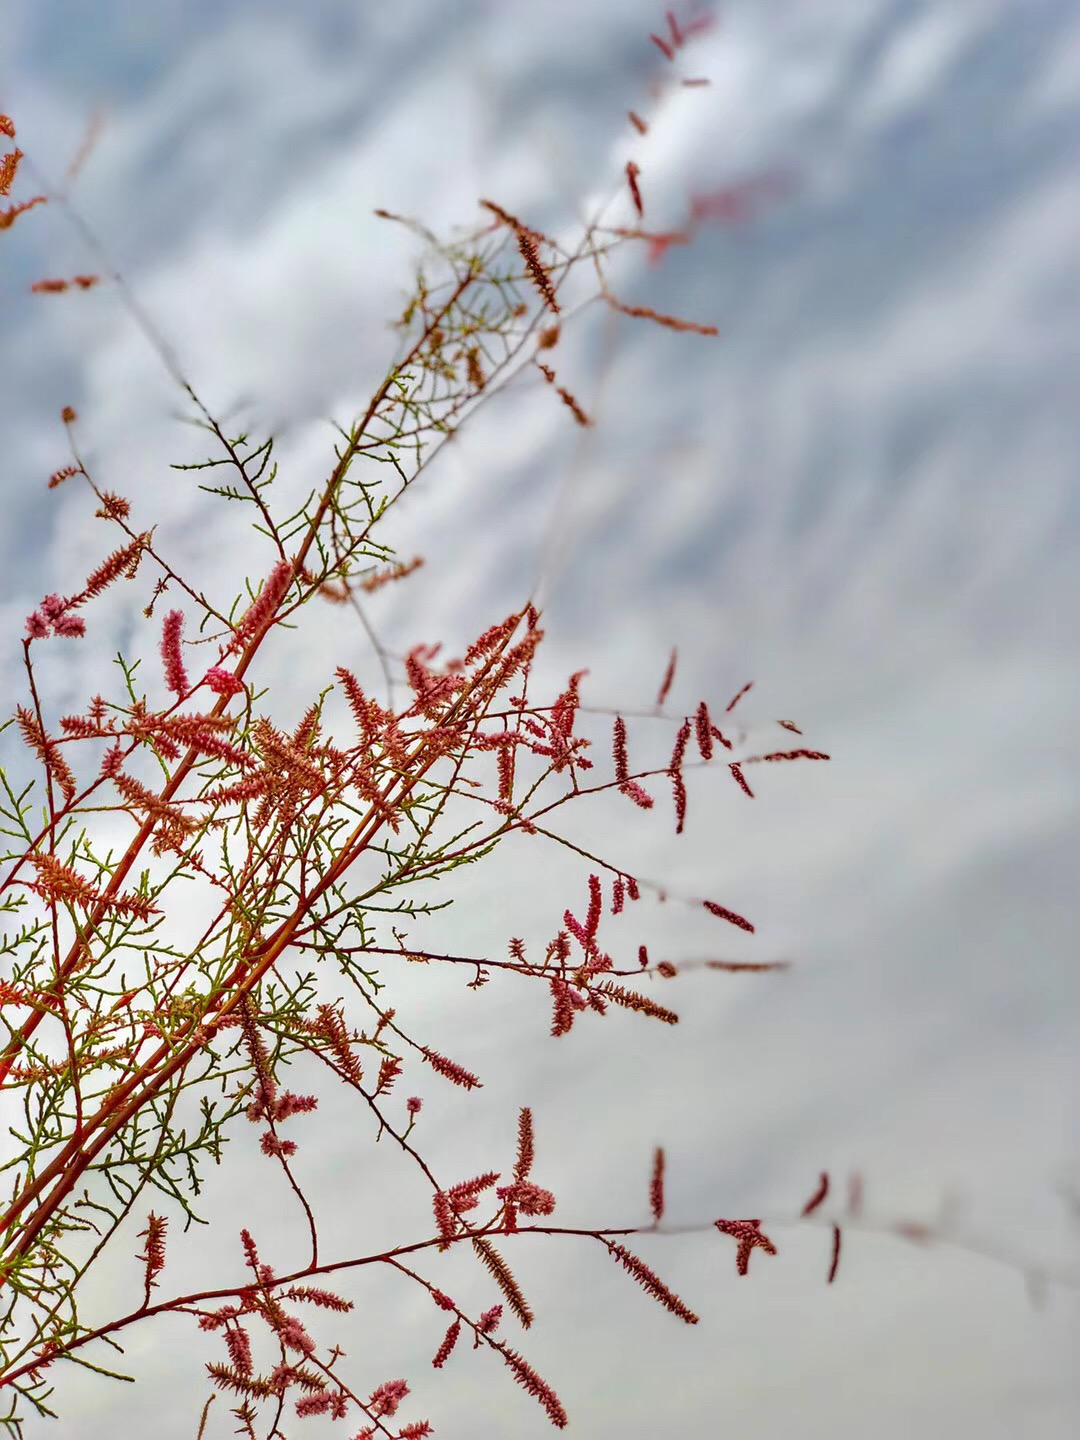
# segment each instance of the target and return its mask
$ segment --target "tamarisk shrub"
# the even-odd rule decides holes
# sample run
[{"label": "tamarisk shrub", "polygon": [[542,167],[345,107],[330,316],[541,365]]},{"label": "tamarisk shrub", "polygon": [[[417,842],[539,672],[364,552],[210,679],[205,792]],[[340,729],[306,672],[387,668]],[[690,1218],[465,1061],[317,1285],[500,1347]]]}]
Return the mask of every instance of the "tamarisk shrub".
[{"label": "tamarisk shrub", "polygon": [[[513,936],[504,956],[475,958],[410,947],[402,925],[433,910],[421,886],[488,855],[505,837],[522,832],[537,847],[561,842],[551,819],[563,806],[609,790],[668,824],[660,796],[672,786],[674,831],[684,828],[691,744],[703,763],[725,763],[748,796],[744,765],[829,757],[805,746],[734,758],[739,738],[716,696],[685,717],[665,712],[676,656],[660,680],[657,713],[673,722],[669,765],[635,770],[626,718],[613,717],[611,755],[596,753],[578,727],[584,669],[553,694],[536,694],[533,665],[544,638],[542,616],[528,597],[448,660],[426,639],[386,663],[391,684],[380,699],[349,665],[332,663],[294,726],[274,717],[282,695],[265,660],[290,629],[317,633],[321,606],[351,606],[417,568],[383,541],[385,519],[460,426],[511,379],[533,371],[581,426],[593,419],[558,374],[559,333],[590,300],[694,336],[715,336],[714,325],[624,303],[608,289],[607,262],[615,247],[657,237],[594,221],[571,247],[487,198],[479,230],[435,247],[399,323],[402,353],[338,443],[328,475],[297,505],[279,494],[273,442],[225,431],[184,378],[180,382],[215,450],[197,469],[212,503],[237,511],[258,535],[260,565],[240,589],[225,576],[207,590],[184,579],[170,557],[169,535],[80,454],[75,412],[63,411],[72,456],[49,477],[49,487],[82,485],[100,527],[85,574],[60,576],[28,613],[22,645],[25,688],[3,730],[15,747],[0,799],[4,840],[0,1066],[8,1138],[2,1211],[0,1378],[7,1431],[21,1436],[26,1416],[50,1416],[51,1377],[62,1360],[117,1375],[115,1356],[128,1333],[177,1313],[220,1341],[199,1433],[205,1432],[214,1395],[228,1395],[240,1435],[283,1436],[313,1417],[347,1421],[350,1436],[416,1440],[437,1430],[409,1411],[409,1379],[365,1373],[364,1360],[316,1340],[310,1317],[350,1312],[367,1266],[391,1270],[426,1291],[442,1319],[432,1328],[432,1367],[449,1367],[464,1343],[487,1350],[560,1429],[569,1422],[560,1397],[519,1348],[534,1314],[507,1257],[519,1232],[591,1238],[676,1320],[694,1325],[697,1314],[624,1242],[664,1222],[665,1152],[644,1168],[639,1222],[584,1229],[555,1224],[557,1201],[537,1163],[532,1109],[519,1109],[516,1148],[477,1175],[437,1174],[421,1153],[423,1095],[425,1071],[466,1095],[482,1082],[462,1061],[433,1047],[391,1000],[395,968],[416,960],[466,968],[476,989],[496,973],[542,1006],[554,1040],[622,1009],[627,1023],[678,1021],[641,983],[674,976],[680,966],[605,949],[604,922],[656,889],[604,857],[580,849],[581,889],[556,903],[562,917],[541,954]],[[303,1061],[352,1094],[374,1137],[395,1141],[430,1197],[430,1228],[387,1250],[329,1255],[320,1240],[319,1205],[296,1162],[304,1121],[322,1097],[288,1088],[289,1067]],[[237,1216],[234,1269],[214,1289],[186,1290],[170,1255],[191,1245],[201,1182],[237,1125],[256,1125],[262,1152],[306,1232],[307,1261],[282,1275],[249,1222]],[[137,592],[143,620],[116,670],[72,708],[58,707],[44,680],[41,655],[86,640],[100,595]],[[718,1219],[741,1275],[777,1249],[758,1219]],[[470,1252],[478,1274],[469,1294],[446,1294],[435,1281],[441,1252]],[[78,1303],[109,1256],[115,1312],[91,1315]],[[631,159],[619,183],[636,221],[648,214],[648,175]],[[697,900],[722,926],[753,932],[753,922],[711,895]],[[690,34],[672,17],[654,44],[674,66]],[[41,301],[97,283],[82,275],[34,283]],[[21,155],[12,148],[0,164],[0,193],[8,195]],[[775,962],[716,962],[714,969],[768,970]],[[4,211],[5,228],[44,197]]]}]

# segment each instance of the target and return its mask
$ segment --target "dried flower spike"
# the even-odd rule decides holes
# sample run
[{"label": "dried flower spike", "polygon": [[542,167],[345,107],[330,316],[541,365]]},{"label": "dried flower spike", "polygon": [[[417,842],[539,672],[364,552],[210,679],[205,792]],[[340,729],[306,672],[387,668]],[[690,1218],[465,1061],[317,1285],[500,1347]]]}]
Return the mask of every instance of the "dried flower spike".
[{"label": "dried flower spike", "polygon": [[839,1265],[841,1250],[841,1231],[839,1225],[833,1224],[832,1228],[832,1248],[830,1264],[826,1282],[831,1285],[835,1280]]},{"label": "dried flower spike", "polygon": [[801,1214],[804,1218],[810,1215],[823,1204],[829,1193],[829,1177],[827,1172],[823,1171],[820,1175],[818,1187],[802,1209]]},{"label": "dried flower spike", "polygon": [[662,1147],[657,1147],[654,1153],[653,1167],[650,1183],[650,1208],[655,1222],[659,1223],[663,1216],[665,1203],[664,1186],[665,1155]]},{"label": "dried flower spike", "polygon": [[146,1229],[139,1233],[140,1238],[145,1238],[144,1251],[137,1257],[145,1264],[145,1304],[149,1304],[150,1291],[157,1283],[157,1277],[165,1265],[165,1237],[167,1226],[167,1219],[150,1211]]}]

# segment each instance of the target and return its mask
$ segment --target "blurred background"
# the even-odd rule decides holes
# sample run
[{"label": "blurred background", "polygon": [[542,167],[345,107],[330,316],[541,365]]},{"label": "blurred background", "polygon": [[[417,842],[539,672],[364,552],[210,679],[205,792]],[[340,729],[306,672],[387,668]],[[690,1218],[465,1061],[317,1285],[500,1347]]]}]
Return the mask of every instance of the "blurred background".
[{"label": "blurred background", "polygon": [[[370,607],[391,646],[440,641],[454,654],[540,582],[546,607],[542,674],[553,687],[587,665],[586,704],[649,711],[672,644],[680,651],[670,710],[717,709],[752,679],[737,713],[755,745],[793,719],[831,764],[756,768],[751,802],[719,767],[693,773],[687,833],[675,839],[666,791],[648,816],[624,801],[574,817],[574,835],[672,893],[610,923],[606,947],[655,958],[792,959],[790,972],[749,977],[687,972],[657,995],[684,1017],[672,1030],[623,1011],[550,1040],[548,1007],[525,985],[466,990],[464,973],[385,975],[418,1034],[486,1079],[475,1098],[408,1071],[398,1088],[426,1099],[417,1138],[455,1176],[510,1165],[517,1105],[535,1109],[538,1181],[556,1190],[563,1224],[643,1223],[651,1146],[667,1145],[671,1224],[760,1214],[781,1252],[736,1276],[733,1241],[706,1231],[642,1240],[638,1249],[703,1318],[687,1330],[584,1241],[520,1241],[506,1251],[538,1317],[519,1347],[563,1397],[574,1434],[589,1440],[956,1437],[1050,1440],[1075,1434],[1080,1270],[1077,979],[1080,439],[1080,16],[1069,0],[732,0],[671,65],[649,40],[665,16],[636,0],[353,3],[16,0],[6,10],[0,100],[28,157],[55,186],[95,129],[70,199],[212,410],[276,441],[285,482],[303,492],[328,471],[334,435],[384,374],[418,250],[373,208],[414,214],[440,233],[479,222],[481,195],[560,235],[616,196],[611,215],[632,224],[619,176],[636,159],[650,228],[677,229],[699,205],[693,245],[625,255],[614,272],[623,299],[718,325],[711,340],[583,312],[556,351],[560,376],[599,423],[583,433],[543,385],[514,384],[455,439],[395,518],[389,539],[427,566]],[[78,225],[55,203],[20,219],[0,248],[4,689],[20,694],[19,643],[26,613],[103,545],[81,493],[44,484],[68,458],[58,411],[74,405],[87,464],[194,567],[232,566],[208,497],[168,464],[210,452],[179,420],[184,399],[111,285],[63,296],[30,295],[31,281],[103,268]],[[548,1421],[494,1358],[464,1349],[437,1375],[429,1365],[444,1327],[426,1296],[374,1273],[353,1284],[347,1360],[361,1390],[402,1374],[414,1389],[403,1418],[429,1417],[440,1437],[542,1436]],[[428,1198],[350,1109],[329,1094],[297,1140],[314,1193],[328,1195],[327,1251],[365,1250],[430,1232]],[[60,1421],[28,1434],[194,1436],[201,1406],[200,1366],[221,1348],[182,1317],[131,1339],[128,1356],[147,1388],[59,1376]],[[499,955],[513,934],[539,949],[585,894],[583,872],[525,845],[472,872],[434,930],[443,948]],[[204,1197],[212,1231],[173,1237],[174,1274],[239,1265],[236,1229],[249,1224],[280,1271],[301,1254],[302,1229],[275,1193],[252,1127]],[[295,646],[265,678],[298,714],[342,662],[364,669],[366,639],[334,613],[320,645]],[[83,703],[118,644],[133,645],[141,597],[117,602],[50,674],[57,708]],[[847,1233],[837,1282],[827,1289],[828,1230],[788,1225],[823,1171],[865,1177],[864,1227]],[[498,1298],[477,1264],[426,1272],[477,1310]],[[630,726],[633,763],[665,763],[674,725],[644,718]],[[754,937],[722,925],[677,897],[709,896],[755,920]],[[914,1247],[889,1231],[896,1219],[946,1226],[958,1243]],[[211,1411],[207,1440],[236,1428],[223,1396]],[[99,1302],[126,1306],[135,1262]],[[1024,1265],[1044,1268],[1062,1284],[1026,1285]],[[253,541],[247,573],[267,570]]]}]

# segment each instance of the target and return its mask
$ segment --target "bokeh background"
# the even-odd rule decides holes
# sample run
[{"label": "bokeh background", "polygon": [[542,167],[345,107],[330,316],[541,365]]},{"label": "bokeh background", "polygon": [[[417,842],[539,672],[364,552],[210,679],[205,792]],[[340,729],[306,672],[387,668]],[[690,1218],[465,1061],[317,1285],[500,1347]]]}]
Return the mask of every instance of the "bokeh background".
[{"label": "bokeh background", "polygon": [[[101,128],[70,197],[210,408],[276,440],[286,482],[306,489],[327,471],[332,417],[347,420],[383,373],[417,250],[374,207],[415,214],[436,229],[475,224],[482,195],[561,233],[615,195],[626,159],[637,158],[651,226],[676,227],[699,196],[769,173],[788,182],[745,212],[722,211],[652,266],[642,250],[616,269],[624,298],[718,324],[716,340],[582,314],[560,344],[559,371],[599,422],[584,439],[543,386],[517,385],[478,415],[403,506],[390,538],[428,565],[371,609],[390,645],[442,640],[453,652],[542,583],[549,682],[588,665],[587,703],[648,711],[673,643],[681,657],[671,705],[679,714],[756,682],[738,710],[754,744],[794,719],[832,764],[757,768],[751,803],[721,769],[694,773],[687,833],[675,840],[666,809],[597,808],[573,822],[614,861],[671,889],[611,927],[608,947],[666,958],[793,959],[782,976],[680,975],[659,997],[684,1015],[674,1031],[622,1012],[552,1042],[546,1005],[513,984],[467,992],[461,974],[385,975],[418,1032],[488,1081],[476,1099],[412,1074],[432,1161],[457,1177],[509,1164],[517,1105],[531,1103],[538,1122],[538,1179],[556,1189],[564,1224],[643,1221],[651,1146],[667,1144],[672,1225],[747,1214],[773,1217],[780,1254],[736,1277],[732,1242],[707,1231],[644,1239],[638,1249],[703,1316],[686,1330],[584,1242],[522,1241],[506,1249],[539,1317],[519,1346],[554,1385],[587,1440],[906,1436],[1049,1440],[1074,1434],[1078,1417],[1077,1006],[1080,434],[1080,16],[1070,0],[732,0],[672,68],[647,39],[664,15],[636,0],[351,3],[16,0],[5,9],[0,99],[30,160],[58,186],[94,115]],[[102,268],[77,223],[56,203],[21,219],[0,251],[3,688],[17,694],[23,616],[104,545],[82,495],[44,482],[67,458],[58,411],[73,404],[87,463],[196,568],[265,574],[259,553],[226,549],[208,497],[169,463],[199,455],[177,388],[111,287],[60,297],[29,295],[32,280]],[[541,1436],[548,1422],[493,1358],[463,1350],[438,1374],[429,1365],[444,1326],[428,1300],[383,1275],[357,1282],[346,1347],[360,1389],[403,1374],[440,1437]],[[429,1232],[427,1198],[356,1115],[330,1095],[299,1139],[313,1191],[327,1195],[327,1249],[365,1249]],[[63,1376],[63,1419],[28,1434],[194,1436],[212,1341],[178,1319],[130,1341],[141,1389]],[[526,846],[471,874],[437,933],[447,946],[498,955],[512,933],[540,945],[585,893],[582,873]],[[235,1229],[248,1223],[280,1270],[301,1254],[302,1235],[250,1130],[204,1197],[212,1230],[174,1238],[174,1276],[239,1265]],[[865,1176],[865,1228],[848,1232],[838,1282],[826,1290],[828,1232],[789,1225],[822,1171]],[[82,702],[119,643],[135,646],[139,600],[117,601],[50,673],[57,710]],[[363,668],[365,638],[336,618],[265,675],[297,713],[343,660]],[[476,1308],[497,1298],[475,1264],[429,1272]],[[707,895],[753,917],[757,935],[735,933],[678,898]],[[663,762],[673,726],[641,719],[631,731],[635,757]],[[957,1242],[917,1248],[889,1233],[897,1218],[945,1226]],[[126,1305],[139,1279],[119,1263],[98,1303]],[[206,1436],[235,1428],[221,1398]],[[626,122],[631,106],[652,121],[644,140]],[[1050,1285],[1025,1285],[1024,1265],[1046,1269]]]}]

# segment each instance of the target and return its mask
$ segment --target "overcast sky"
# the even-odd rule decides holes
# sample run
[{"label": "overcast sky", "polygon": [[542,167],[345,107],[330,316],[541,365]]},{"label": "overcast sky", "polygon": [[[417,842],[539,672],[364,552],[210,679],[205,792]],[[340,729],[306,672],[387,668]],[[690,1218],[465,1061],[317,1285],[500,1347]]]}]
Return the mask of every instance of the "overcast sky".
[{"label": "overcast sky", "polygon": [[[1053,1287],[1036,1310],[1016,1269],[957,1247],[922,1251],[885,1233],[896,1217],[932,1220],[949,1198],[959,1237],[1080,1282],[1080,1238],[1061,1194],[1079,1183],[1077,979],[1080,447],[1080,16],[1071,0],[733,0],[681,64],[713,84],[649,96],[666,63],[647,38],[664,16],[637,0],[342,3],[18,0],[6,12],[0,98],[30,159],[58,182],[95,112],[103,126],[71,197],[211,408],[276,437],[287,483],[303,489],[325,474],[333,434],[382,376],[415,251],[372,208],[414,213],[436,229],[476,223],[483,195],[543,226],[567,227],[608,198],[628,157],[638,159],[650,225],[678,226],[691,197],[769,171],[790,181],[737,226],[714,221],[652,268],[639,255],[617,271],[626,299],[717,323],[717,339],[670,335],[637,321],[569,331],[559,364],[599,423],[585,441],[542,386],[497,399],[431,470],[389,537],[430,563],[374,612],[393,644],[466,644],[542,575],[550,681],[588,665],[587,703],[648,709],[673,643],[681,658],[671,706],[682,713],[756,682],[738,712],[758,740],[791,718],[833,762],[758,773],[753,803],[719,772],[694,774],[686,834],[622,801],[578,821],[612,860],[685,896],[713,896],[758,923],[748,938],[677,902],[641,906],[609,943],[674,961],[709,954],[796,962],[784,976],[679,976],[663,994],[684,1020],[672,1031],[623,1012],[553,1042],[546,1007],[512,984],[466,992],[460,975],[393,978],[419,1032],[488,1080],[475,1100],[416,1075],[433,1160],[468,1172],[510,1164],[517,1105],[535,1107],[539,1180],[556,1188],[566,1223],[643,1220],[650,1147],[667,1144],[672,1223],[797,1214],[822,1169],[866,1176],[867,1232],[849,1234],[837,1283],[825,1289],[828,1234],[776,1224],[777,1258],[755,1255],[748,1280],[736,1276],[732,1242],[714,1233],[650,1239],[640,1250],[703,1317],[685,1330],[585,1243],[521,1241],[510,1255],[539,1318],[518,1346],[554,1384],[586,1440],[956,1437],[1051,1440],[1076,1433],[1077,1290]],[[29,295],[32,280],[101,268],[58,204],[34,211],[4,237],[0,280],[0,460],[5,690],[17,689],[22,620],[47,590],[64,590],[98,540],[79,492],[44,488],[66,456],[58,411],[73,404],[87,461],[196,568],[229,563],[210,503],[169,461],[193,458],[180,395],[111,287],[60,297]],[[541,1436],[547,1421],[493,1358],[464,1352],[437,1374],[428,1363],[443,1330],[429,1300],[369,1276],[347,1344],[360,1387],[404,1374],[440,1437]],[[341,1250],[425,1234],[427,1197],[329,1096],[301,1153]],[[200,1363],[218,1353],[180,1319],[133,1341],[134,1364],[160,1377],[156,1393],[83,1380],[61,1387],[69,1413],[29,1435],[195,1434]],[[517,933],[540,945],[585,892],[583,874],[521,847],[470,876],[439,938],[494,955]],[[207,1201],[219,1231],[191,1240],[193,1267],[234,1265],[238,1224],[257,1229],[283,1269],[297,1234],[250,1129]],[[297,714],[364,640],[334,621],[268,675]],[[58,711],[133,633],[134,600],[50,671]],[[630,732],[641,755],[666,753],[672,726],[643,721]],[[460,1268],[462,1301],[495,1301],[475,1266]],[[226,1437],[235,1425],[220,1400],[206,1435]],[[654,119],[644,140],[625,121],[630,107]]]}]

